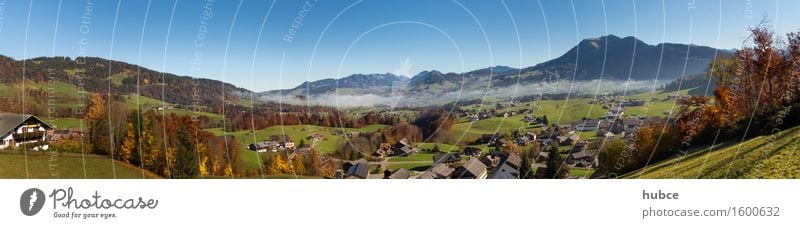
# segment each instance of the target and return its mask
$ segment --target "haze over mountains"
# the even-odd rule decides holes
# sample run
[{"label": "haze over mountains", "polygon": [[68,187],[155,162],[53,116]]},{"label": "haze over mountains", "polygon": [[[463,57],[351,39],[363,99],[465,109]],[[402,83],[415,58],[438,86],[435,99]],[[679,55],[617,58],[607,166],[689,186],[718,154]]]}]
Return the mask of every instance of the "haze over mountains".
[{"label": "haze over mountains", "polygon": [[[622,38],[610,35],[584,40],[559,57],[537,65],[520,69],[504,66],[495,66],[462,73],[442,72],[432,69],[423,71],[415,75],[377,74],[357,74],[338,79],[326,79],[303,83],[295,88],[262,92],[256,95],[259,100],[288,103],[353,106],[367,106],[381,104],[401,105],[425,102],[450,102],[462,99],[483,97],[488,95],[503,96],[548,93],[586,93],[601,90],[611,91],[622,87],[632,90],[638,87],[651,87],[657,84],[653,81],[665,82],[687,75],[703,73],[709,62],[717,55],[730,55],[730,51],[684,44],[667,44],[649,45],[633,37]],[[61,57],[42,57],[28,60],[26,75],[29,80],[46,80],[50,68],[55,70],[54,80],[76,85],[76,70],[84,72],[82,82],[86,90],[93,92],[113,92],[123,94],[139,91],[145,96],[178,104],[206,103],[221,106],[223,93],[227,102],[234,103],[241,98],[249,98],[252,92],[227,83],[209,79],[198,79],[159,72],[127,63],[99,58],[80,58],[74,60]],[[0,61],[0,79],[6,84],[19,82],[22,77],[23,61],[2,57]],[[162,84],[179,90],[162,90]],[[78,65],[78,59],[85,63]]]},{"label": "haze over mountains", "polygon": [[[304,83],[292,89],[270,91],[259,93],[269,98],[273,96],[299,95],[313,97],[324,95],[355,96],[368,94],[387,97],[400,96],[408,97],[431,96],[445,97],[455,94],[461,98],[508,91],[509,87],[515,86],[519,95],[529,94],[532,90],[540,92],[543,83],[551,83],[572,84],[572,92],[579,93],[586,89],[590,89],[600,81],[611,82],[627,81],[626,88],[637,83],[652,87],[654,80],[663,81],[670,81],[685,75],[703,74],[708,64],[717,55],[729,55],[731,51],[702,46],[668,43],[653,45],[647,44],[633,37],[622,38],[612,35],[595,38],[585,39],[559,57],[537,65],[521,69],[504,66],[490,67],[462,73],[446,73],[435,70],[427,70],[410,77],[388,73],[384,74],[357,74],[338,79],[326,79]],[[291,97],[282,97],[283,101],[291,100]],[[618,85],[625,83],[610,83]],[[640,83],[647,81],[651,83]]]}]

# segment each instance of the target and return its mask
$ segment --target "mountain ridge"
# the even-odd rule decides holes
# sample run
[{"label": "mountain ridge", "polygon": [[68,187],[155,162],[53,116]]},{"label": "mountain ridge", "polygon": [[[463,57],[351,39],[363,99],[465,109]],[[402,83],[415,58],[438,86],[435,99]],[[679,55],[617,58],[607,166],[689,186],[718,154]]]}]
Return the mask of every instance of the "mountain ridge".
[{"label": "mountain ridge", "polygon": [[[307,95],[320,95],[335,92],[339,94],[356,94],[373,93],[381,95],[387,94],[389,90],[401,88],[408,94],[438,94],[463,90],[473,91],[493,87],[505,87],[517,84],[526,85],[540,82],[545,78],[555,77],[559,80],[589,81],[601,79],[609,81],[620,80],[672,80],[682,76],[703,73],[712,59],[722,55],[730,55],[729,51],[699,45],[672,43],[649,44],[632,36],[620,37],[613,34],[599,37],[584,39],[559,57],[532,66],[519,69],[500,65],[492,67],[483,68],[461,73],[451,72],[444,73],[435,69],[425,70],[405,80],[396,80],[408,84],[392,87],[386,84],[372,91],[368,91],[351,86],[343,86],[323,91],[310,91]],[[305,82],[300,86],[313,87],[315,83],[330,84],[332,79],[323,79],[318,81]],[[278,91],[283,94],[296,94],[299,86],[292,89]],[[261,94],[277,94],[274,90],[260,93]]]}]

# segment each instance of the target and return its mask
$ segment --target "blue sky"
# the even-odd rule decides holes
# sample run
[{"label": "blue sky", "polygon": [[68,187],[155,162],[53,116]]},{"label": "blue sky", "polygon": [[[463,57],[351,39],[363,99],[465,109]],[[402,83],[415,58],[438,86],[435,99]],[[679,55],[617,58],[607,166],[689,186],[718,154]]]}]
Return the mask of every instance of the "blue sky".
[{"label": "blue sky", "polygon": [[[174,1],[114,0],[32,0],[0,0],[0,54],[19,59],[43,56],[81,56],[80,39],[87,40],[85,55],[115,59],[170,73],[223,80],[244,88],[256,91],[295,87],[303,81],[342,77],[355,73],[405,72],[409,77],[420,71],[434,69],[447,72],[462,72],[495,65],[526,67],[557,57],[582,39],[612,34],[619,36],[635,36],[650,44],[665,42],[698,44],[727,49],[740,47],[748,26],[758,24],[765,15],[778,34],[800,30],[800,16],[793,11],[800,9],[800,1],[716,1],[654,1],[610,0],[606,1],[524,0],[493,1],[489,0],[419,0],[397,1],[363,0],[274,1],[268,0],[180,0]],[[295,20],[301,21],[289,43],[285,39]],[[198,35],[204,37],[202,46],[195,45]],[[85,33],[80,32],[83,24],[90,29]],[[91,8],[90,17],[86,18],[87,6]],[[204,21],[207,30],[200,31]]]}]

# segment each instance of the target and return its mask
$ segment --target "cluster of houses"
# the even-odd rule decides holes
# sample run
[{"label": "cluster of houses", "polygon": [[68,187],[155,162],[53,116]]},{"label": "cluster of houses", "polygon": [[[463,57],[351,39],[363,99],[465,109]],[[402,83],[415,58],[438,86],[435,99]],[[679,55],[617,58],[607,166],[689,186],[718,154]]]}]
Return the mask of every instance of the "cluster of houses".
[{"label": "cluster of houses", "polygon": [[339,129],[338,129],[333,132],[334,135],[340,135],[346,138],[353,138],[358,137],[363,134],[367,134],[368,132],[346,131]]},{"label": "cluster of houses", "polygon": [[160,111],[167,110],[171,110],[176,108],[173,105],[169,104],[160,105],[152,104],[144,104],[142,105],[144,109],[151,109]]},{"label": "cluster of houses", "polygon": [[394,179],[516,179],[520,178],[521,158],[517,155],[512,153],[508,154],[497,152],[480,158],[471,157],[465,161],[460,153],[434,153],[432,166],[423,172],[414,171],[403,168],[395,170],[387,170],[380,174],[370,174],[370,169],[369,164],[365,159],[361,159],[344,163],[341,170],[336,178],[353,179],[369,179],[373,178]]},{"label": "cluster of houses", "polygon": [[248,149],[253,151],[260,152],[267,152],[269,151],[274,152],[288,150],[286,149],[292,150],[296,148],[294,141],[292,141],[290,137],[286,135],[272,135],[267,139],[263,141],[249,144]]},{"label": "cluster of houses", "polygon": [[646,123],[659,121],[663,118],[655,117],[620,117],[618,118],[588,119],[572,122],[570,126],[577,131],[597,131],[596,137],[612,137],[621,136],[626,138],[632,136],[636,129],[640,126]]},{"label": "cluster of houses", "polygon": [[381,143],[376,151],[371,154],[372,157],[379,158],[391,157],[406,156],[419,152],[419,148],[410,143],[407,138],[403,138],[403,139],[399,141],[394,144],[386,143]]},{"label": "cluster of houses", "polygon": [[[476,111],[461,111],[458,116],[467,118],[470,121],[476,121],[490,118],[495,117],[510,117],[515,116],[521,114],[531,114],[532,110],[526,108],[514,111],[497,111],[497,109],[486,110]],[[498,109],[507,107],[506,106],[502,106],[498,103]]]},{"label": "cluster of houses", "polygon": [[494,151],[484,156],[478,157],[471,157],[465,161],[459,153],[438,153],[433,156],[433,163],[431,167],[424,172],[418,173],[408,170],[402,168],[397,170],[384,172],[384,179],[520,179],[522,160],[516,153],[505,153],[498,151]]},{"label": "cluster of houses", "polygon": [[590,104],[597,104],[602,105],[604,109],[609,109],[609,107],[620,105],[628,107],[639,106],[643,106],[645,103],[645,101],[641,99],[627,99],[623,96],[602,96],[590,102]]}]

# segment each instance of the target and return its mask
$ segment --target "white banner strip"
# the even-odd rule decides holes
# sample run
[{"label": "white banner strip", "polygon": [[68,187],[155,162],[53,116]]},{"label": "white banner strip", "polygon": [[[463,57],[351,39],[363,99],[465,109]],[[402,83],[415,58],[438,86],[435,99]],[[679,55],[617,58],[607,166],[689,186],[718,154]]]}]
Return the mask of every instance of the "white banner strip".
[{"label": "white banner strip", "polygon": [[[570,227],[590,226],[641,227],[672,227],[676,225],[720,227],[764,227],[769,225],[796,224],[800,221],[799,181],[792,180],[493,180],[194,180],[1,180],[0,217],[5,225],[19,224],[40,227],[56,224],[60,227],[225,227],[233,225],[255,225],[262,227],[530,227],[546,225]],[[45,197],[34,196],[37,192],[38,188]]]}]

